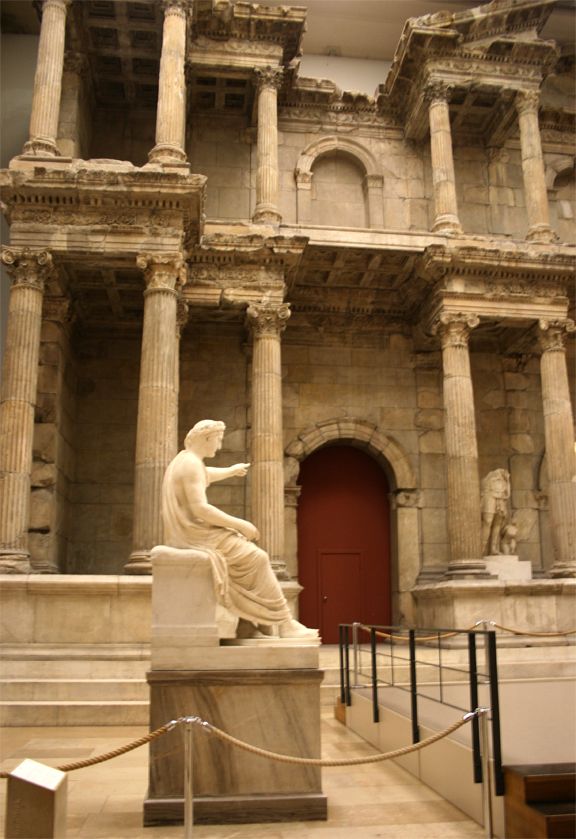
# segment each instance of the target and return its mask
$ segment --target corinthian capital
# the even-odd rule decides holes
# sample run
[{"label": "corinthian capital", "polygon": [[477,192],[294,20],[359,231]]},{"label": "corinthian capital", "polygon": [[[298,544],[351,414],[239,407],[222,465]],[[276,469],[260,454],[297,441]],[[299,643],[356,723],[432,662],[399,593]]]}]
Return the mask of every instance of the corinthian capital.
[{"label": "corinthian capital", "polygon": [[535,90],[529,91],[519,91],[516,96],[515,103],[518,114],[529,112],[537,113],[540,99],[539,91]]},{"label": "corinthian capital", "polygon": [[470,335],[473,329],[477,327],[479,323],[479,318],[476,314],[442,312],[438,317],[432,328],[432,332],[440,337],[443,348],[450,347],[467,347]]},{"label": "corinthian capital", "polygon": [[250,304],[247,310],[247,321],[255,336],[263,336],[267,335],[278,336],[284,331],[291,313],[288,303],[274,304],[264,302]]},{"label": "corinthian capital", "polygon": [[49,7],[62,11],[66,13],[67,9],[71,4],[72,0],[43,0],[42,5],[42,15]]},{"label": "corinthian capital", "polygon": [[165,15],[174,14],[186,15],[191,9],[191,5],[190,0],[161,0],[161,5]]},{"label": "corinthian capital", "polygon": [[428,104],[432,104],[436,102],[449,102],[454,86],[443,80],[431,80],[426,86],[424,90],[424,99]]},{"label": "corinthian capital", "polygon": [[574,332],[576,327],[574,321],[570,319],[555,321],[550,321],[542,319],[538,323],[538,344],[541,352],[559,351],[564,352],[566,340],[569,334]]},{"label": "corinthian capital", "polygon": [[254,71],[256,79],[258,90],[265,88],[273,88],[278,90],[282,84],[283,70],[277,67],[269,66],[265,68],[259,68]]},{"label": "corinthian capital", "polygon": [[143,270],[146,287],[146,291],[159,290],[170,290],[174,291],[179,287],[185,284],[186,278],[186,266],[181,253],[146,253],[137,256],[137,266]]},{"label": "corinthian capital", "polygon": [[2,263],[7,266],[7,271],[11,275],[14,286],[27,286],[42,291],[45,283],[54,270],[52,260],[52,256],[48,251],[42,250],[37,251],[29,248],[15,248],[3,247],[0,256]]}]

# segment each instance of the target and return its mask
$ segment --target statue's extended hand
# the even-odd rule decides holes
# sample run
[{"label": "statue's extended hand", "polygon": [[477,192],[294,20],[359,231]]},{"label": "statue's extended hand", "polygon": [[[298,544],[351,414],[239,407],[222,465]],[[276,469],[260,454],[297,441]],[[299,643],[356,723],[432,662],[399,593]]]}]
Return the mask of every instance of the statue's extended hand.
[{"label": "statue's extended hand", "polygon": [[242,477],[246,475],[248,470],[250,466],[250,463],[239,463],[231,467],[233,471],[233,476],[237,476]]},{"label": "statue's extended hand", "polygon": [[250,541],[257,541],[260,536],[258,529],[250,522],[242,520],[237,524],[237,530],[243,535]]}]

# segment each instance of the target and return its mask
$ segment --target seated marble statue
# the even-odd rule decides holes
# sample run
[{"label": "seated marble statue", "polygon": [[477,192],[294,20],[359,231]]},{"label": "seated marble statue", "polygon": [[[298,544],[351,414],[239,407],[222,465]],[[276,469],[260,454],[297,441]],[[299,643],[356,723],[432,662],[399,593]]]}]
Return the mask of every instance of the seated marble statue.
[{"label": "seated marble statue", "polygon": [[250,463],[240,463],[224,468],[209,467],[204,464],[204,459],[213,457],[221,447],[225,426],[224,422],[202,419],[189,431],[184,442],[185,448],[176,455],[167,468],[162,485],[162,512],[165,545],[183,549],[193,548],[206,552],[211,558],[217,601],[231,612],[254,626],[254,634],[258,634],[258,628],[277,627],[280,638],[317,638],[317,630],[308,628],[292,618],[288,605],[270,563],[267,553],[254,543],[260,536],[253,523],[228,514],[208,502],[206,492],[209,484],[232,477],[246,475]]}]

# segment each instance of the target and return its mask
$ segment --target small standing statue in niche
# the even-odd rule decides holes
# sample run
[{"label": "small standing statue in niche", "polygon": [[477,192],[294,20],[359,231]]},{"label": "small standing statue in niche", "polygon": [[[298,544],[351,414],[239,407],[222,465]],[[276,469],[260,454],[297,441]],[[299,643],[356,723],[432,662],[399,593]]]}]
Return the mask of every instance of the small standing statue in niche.
[{"label": "small standing statue in niche", "polygon": [[[513,540],[515,550],[517,527],[510,519],[508,506],[510,495],[510,473],[504,469],[497,469],[488,473],[483,480],[481,486],[482,542],[484,554],[489,556],[507,554],[512,554],[511,545]],[[509,530],[508,536],[504,538]]]},{"label": "small standing statue in niche", "polygon": [[218,603],[254,626],[254,635],[258,636],[258,628],[277,627],[280,638],[318,638],[317,630],[308,628],[292,618],[288,605],[273,571],[267,553],[254,543],[260,536],[253,523],[228,514],[209,503],[206,494],[209,483],[247,474],[250,463],[241,463],[222,468],[204,466],[204,459],[213,457],[221,447],[225,426],[223,422],[211,420],[201,420],[189,431],[184,442],[185,448],[176,455],[167,468],[162,485],[162,515],[164,527],[165,545],[177,548],[195,548],[210,555]]}]

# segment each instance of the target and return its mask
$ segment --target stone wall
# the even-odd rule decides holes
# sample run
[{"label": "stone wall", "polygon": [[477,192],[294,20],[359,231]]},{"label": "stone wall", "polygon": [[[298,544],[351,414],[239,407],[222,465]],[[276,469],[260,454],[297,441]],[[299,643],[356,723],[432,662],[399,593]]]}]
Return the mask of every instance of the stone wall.
[{"label": "stone wall", "polygon": [[92,124],[92,137],[88,156],[95,159],[105,159],[126,160],[137,166],[144,166],[148,161],[148,154],[154,145],[155,133],[155,109],[121,109],[107,110],[100,108],[95,111]]}]

